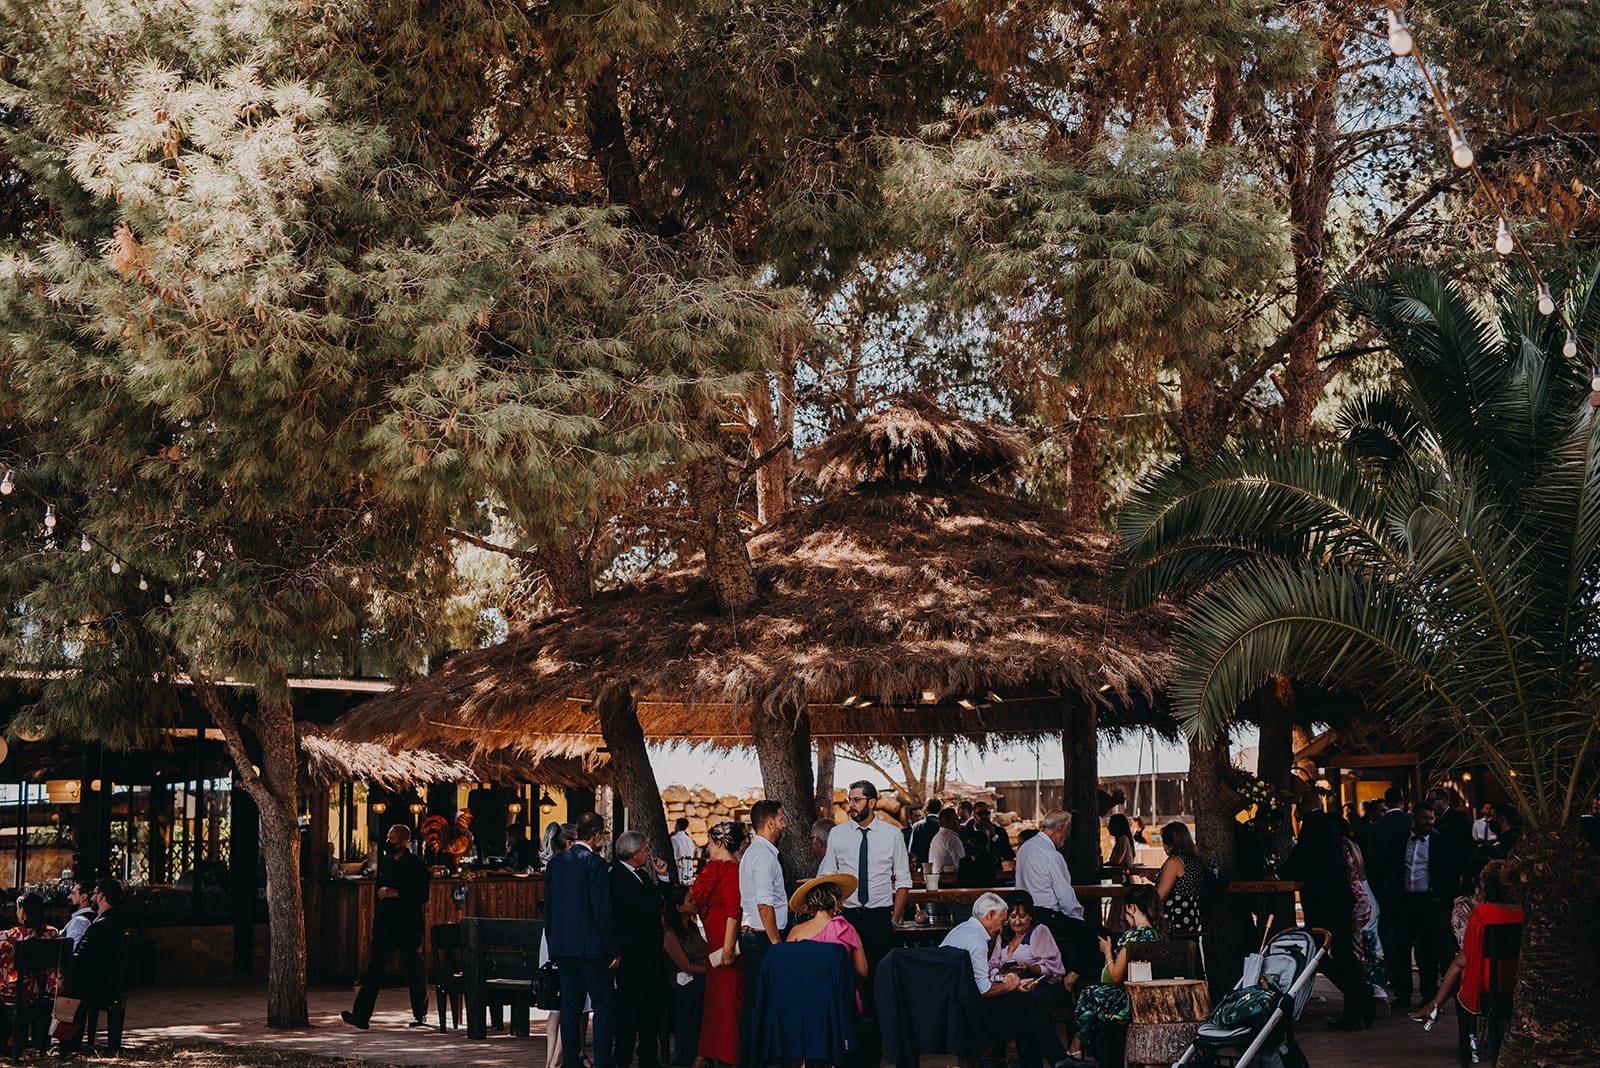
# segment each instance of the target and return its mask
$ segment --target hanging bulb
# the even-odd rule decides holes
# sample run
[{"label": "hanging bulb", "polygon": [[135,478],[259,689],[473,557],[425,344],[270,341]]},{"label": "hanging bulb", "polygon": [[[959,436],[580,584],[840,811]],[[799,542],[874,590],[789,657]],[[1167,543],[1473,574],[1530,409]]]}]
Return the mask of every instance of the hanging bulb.
[{"label": "hanging bulb", "polygon": [[149,587],[148,581],[142,576],[141,576],[138,582],[138,589],[141,591],[148,591]]},{"label": "hanging bulb", "polygon": [[14,491],[14,471],[8,469],[2,479],[0,479],[0,494],[9,495]]},{"label": "hanging bulb", "polygon": [[53,504],[49,504],[46,511],[43,522],[46,529],[53,530],[57,522]]},{"label": "hanging bulb", "polygon": [[1463,169],[1471,167],[1474,161],[1474,154],[1471,147],[1459,131],[1452,127],[1450,131],[1451,135],[1451,148],[1452,160],[1457,167]]},{"label": "hanging bulb", "polygon": [[1591,392],[1600,393],[1600,369],[1596,369],[1591,379]]},{"label": "hanging bulb", "polygon": [[92,544],[87,534],[85,533],[81,535],[80,542],[80,551],[87,553],[92,550]]},{"label": "hanging bulb", "polygon": [[1498,229],[1495,241],[1495,251],[1503,256],[1508,256],[1514,251],[1515,245],[1512,233],[1505,218],[1501,216],[1498,223]]},{"label": "hanging bulb", "polygon": [[1565,341],[1562,351],[1564,356],[1570,359],[1575,357],[1578,352],[1578,340],[1575,332],[1569,328],[1567,332]]},{"label": "hanging bulb", "polygon": [[169,590],[168,592],[164,592],[163,599],[164,604],[171,605],[173,602],[173,598]]},{"label": "hanging bulb", "polygon": [[1538,290],[1538,309],[1541,314],[1547,316],[1552,315],[1555,311],[1555,303],[1547,284],[1541,281]]},{"label": "hanging bulb", "polygon": [[119,560],[113,559],[110,565],[111,573],[115,575],[120,574],[122,570],[122,564]]},{"label": "hanging bulb", "polygon": [[1388,10],[1388,40],[1392,53],[1397,56],[1405,56],[1412,53],[1414,46],[1413,37],[1402,15],[1391,6]]}]

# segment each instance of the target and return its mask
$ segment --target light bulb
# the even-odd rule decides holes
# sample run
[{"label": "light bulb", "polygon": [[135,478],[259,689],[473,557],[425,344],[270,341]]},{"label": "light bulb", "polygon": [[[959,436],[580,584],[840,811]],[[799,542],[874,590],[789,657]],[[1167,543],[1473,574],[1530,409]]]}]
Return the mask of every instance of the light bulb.
[{"label": "light bulb", "polygon": [[80,542],[80,551],[87,553],[92,550],[92,544],[87,534],[86,533],[81,535]]},{"label": "light bulb", "polygon": [[111,573],[115,575],[121,573],[122,569],[122,565],[120,561],[115,559],[111,562],[110,567]]},{"label": "light bulb", "polygon": [[5,473],[3,479],[0,479],[0,494],[9,495],[14,491],[14,471],[8,469]]},{"label": "light bulb", "polygon": [[47,510],[43,520],[45,528],[53,530],[56,525],[57,521],[53,505],[47,505]]},{"label": "light bulb", "polygon": [[147,581],[142,575],[138,582],[138,589],[141,591],[146,591],[150,588]]},{"label": "light bulb", "polygon": [[173,604],[173,598],[170,592],[164,592],[163,598],[163,602],[168,605]]},{"label": "light bulb", "polygon": [[1576,356],[1578,352],[1578,340],[1574,330],[1568,329],[1562,351],[1564,356],[1570,359]]},{"label": "light bulb", "polygon": [[1591,392],[1600,393],[1600,370],[1597,370],[1591,378]]},{"label": "light bulb", "polygon": [[1505,218],[1501,217],[1498,223],[1498,229],[1495,241],[1495,251],[1501,255],[1509,255],[1514,251],[1515,245],[1512,233]]},{"label": "light bulb", "polygon": [[1555,310],[1555,303],[1546,283],[1541,282],[1538,291],[1538,309],[1541,314],[1548,316],[1553,314]]},{"label": "light bulb", "polygon": [[1388,39],[1391,50],[1395,56],[1407,56],[1413,51],[1414,43],[1412,35],[1404,19],[1392,6],[1388,11]]},{"label": "light bulb", "polygon": [[1458,130],[1451,128],[1451,148],[1452,160],[1457,167],[1463,169],[1471,167],[1474,161],[1473,150]]}]

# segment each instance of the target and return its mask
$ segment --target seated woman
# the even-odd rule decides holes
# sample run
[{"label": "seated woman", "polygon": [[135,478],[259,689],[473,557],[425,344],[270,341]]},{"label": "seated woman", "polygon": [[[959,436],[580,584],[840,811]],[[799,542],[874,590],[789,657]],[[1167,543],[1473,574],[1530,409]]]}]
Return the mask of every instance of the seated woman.
[{"label": "seated woman", "polygon": [[1162,845],[1167,855],[1157,879],[1157,891],[1165,922],[1166,937],[1176,939],[1197,939],[1201,933],[1200,899],[1207,863],[1199,856],[1192,834],[1184,823],[1175,820],[1161,829]]},{"label": "seated woman", "polygon": [[1117,935],[1114,944],[1104,936],[1099,940],[1105,963],[1100,983],[1080,990],[1074,1016],[1076,1032],[1063,1063],[1069,1066],[1093,1064],[1095,1059],[1083,1056],[1087,1049],[1096,1058],[1100,1056],[1104,1024],[1111,1022],[1126,1023],[1130,1017],[1130,1002],[1123,986],[1128,970],[1128,946],[1138,942],[1154,942],[1158,938],[1151,919],[1160,905],[1155,888],[1146,883],[1129,887],[1124,900],[1124,917],[1129,929]]},{"label": "seated woman", "polygon": [[[0,933],[0,1000],[11,1002],[18,1000],[18,976],[14,966],[16,946],[19,942],[30,939],[55,939],[60,937],[58,930],[44,923],[45,901],[40,894],[29,892],[16,899],[17,926]],[[61,969],[51,969],[41,984],[37,975],[27,976],[20,994],[22,1000],[36,1000],[47,995],[61,993]]]},{"label": "seated woman", "polygon": [[663,907],[663,946],[668,962],[668,978],[672,996],[673,1042],[671,1064],[678,1067],[705,1062],[697,1058],[710,948],[698,922],[698,910],[685,885],[673,885],[667,890]]},{"label": "seated woman", "polygon": [[[842,872],[816,877],[800,885],[790,897],[789,906],[791,914],[811,914],[810,918],[793,925],[785,941],[810,941],[843,945],[849,953],[851,964],[859,985],[867,979],[869,963],[858,933],[852,924],[840,914],[842,901],[856,890],[857,878]],[[856,997],[858,1011],[863,1007],[859,988]]]},{"label": "seated woman", "polygon": [[1041,1062],[1053,1066],[1067,1056],[1050,1016],[1051,991],[1064,980],[1065,970],[1059,949],[1049,929],[1035,919],[1032,896],[1025,891],[1015,891],[1004,897],[1008,908],[1007,925],[1002,930],[990,957],[990,970],[996,974],[1015,973],[1021,982],[1018,990],[1000,997],[995,1004],[1002,1035],[1015,1041],[1021,1068],[1038,1068]]},{"label": "seated woman", "polygon": [[[1458,999],[1462,1008],[1475,1015],[1482,1013],[1490,991],[1488,962],[1484,958],[1484,928],[1494,924],[1519,924],[1523,922],[1522,910],[1511,903],[1511,889],[1504,876],[1505,861],[1490,861],[1479,875],[1476,905],[1472,908],[1460,941],[1462,947],[1446,970],[1435,997],[1410,1014],[1410,1019],[1424,1024],[1424,1029],[1430,1032],[1442,1006],[1459,989]],[[1501,971],[1501,993],[1509,997],[1515,978],[1516,969],[1513,963]]]}]

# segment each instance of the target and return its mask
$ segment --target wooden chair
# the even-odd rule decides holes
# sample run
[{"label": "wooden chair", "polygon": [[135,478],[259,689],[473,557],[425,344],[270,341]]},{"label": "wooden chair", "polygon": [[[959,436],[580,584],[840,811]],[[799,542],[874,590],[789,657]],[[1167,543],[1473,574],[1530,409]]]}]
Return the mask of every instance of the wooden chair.
[{"label": "wooden chair", "polygon": [[1151,963],[1152,979],[1200,978],[1196,943],[1188,940],[1159,940],[1152,942],[1135,942],[1127,945],[1128,959],[1130,963],[1138,961]]},{"label": "wooden chair", "polygon": [[440,1031],[446,1031],[445,1011],[447,999],[450,1010],[450,1028],[460,1028],[463,1003],[466,987],[462,933],[459,924],[437,924],[430,927],[429,941],[431,958],[430,965],[432,980],[436,998]]},{"label": "wooden chair", "polygon": [[[29,938],[16,943],[13,963],[16,979],[12,995],[0,1002],[0,1009],[9,1020],[11,1029],[10,1043],[12,1060],[19,1058],[30,1037],[36,1037],[40,1048],[47,1044],[49,1024],[55,997],[48,987],[48,978],[52,969],[60,975],[70,959],[73,943],[63,938]],[[30,988],[37,991],[37,996],[29,996]]]},{"label": "wooden chair", "polygon": [[461,921],[468,1038],[486,1038],[485,1014],[489,1007],[510,1006],[512,1033],[527,1036],[532,1006],[533,980],[537,971],[542,925],[541,921],[468,917]]},{"label": "wooden chair", "polygon": [[122,941],[122,948],[118,968],[115,1000],[106,1005],[88,1005],[84,1021],[83,1046],[87,1049],[94,1047],[101,1010],[106,1013],[106,1048],[113,1053],[120,1052],[125,1020],[125,1012],[136,947],[136,938],[134,932],[125,932]]},{"label": "wooden chair", "polygon": [[1484,925],[1482,956],[1487,966],[1487,988],[1483,993],[1482,1012],[1476,1015],[1465,1009],[1457,997],[1456,1010],[1458,1021],[1458,1051],[1461,1065],[1466,1068],[1471,1064],[1472,1044],[1476,1040],[1483,1063],[1494,1063],[1510,1019],[1511,997],[1507,990],[1510,985],[1509,979],[1519,959],[1522,925],[1517,923],[1498,923]]}]

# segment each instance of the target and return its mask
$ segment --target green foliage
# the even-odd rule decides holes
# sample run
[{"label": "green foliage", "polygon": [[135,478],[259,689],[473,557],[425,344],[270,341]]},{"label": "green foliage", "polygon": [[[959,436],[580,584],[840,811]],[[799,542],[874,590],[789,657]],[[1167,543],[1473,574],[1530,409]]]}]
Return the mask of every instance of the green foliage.
[{"label": "green foliage", "polygon": [[[1182,638],[1183,664],[1172,690],[1180,715],[1194,732],[1214,733],[1267,677],[1286,673],[1367,694],[1397,727],[1442,733],[1464,759],[1491,767],[1526,817],[1542,828],[1565,823],[1600,781],[1596,709],[1589,670],[1600,629],[1600,413],[1589,401],[1589,367],[1559,355],[1564,333],[1557,319],[1538,315],[1531,285],[1508,287],[1490,310],[1432,272],[1394,269],[1386,282],[1351,286],[1350,298],[1386,339],[1399,362],[1393,387],[1346,410],[1347,445],[1246,451],[1194,469],[1168,471],[1148,485],[1124,514],[1125,584],[1134,601],[1198,588]],[[1568,293],[1567,309],[1587,347],[1600,331],[1592,271]]]}]

